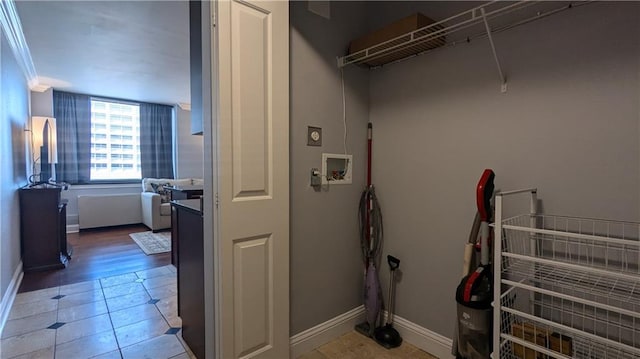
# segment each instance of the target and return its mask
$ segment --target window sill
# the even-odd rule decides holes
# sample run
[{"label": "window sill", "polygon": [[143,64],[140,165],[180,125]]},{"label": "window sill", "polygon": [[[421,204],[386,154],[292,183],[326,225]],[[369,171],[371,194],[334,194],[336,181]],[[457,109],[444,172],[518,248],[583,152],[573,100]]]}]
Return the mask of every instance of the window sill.
[{"label": "window sill", "polygon": [[121,188],[141,188],[141,183],[97,183],[93,184],[81,184],[69,185],[69,189],[73,190],[76,189],[98,189]]}]

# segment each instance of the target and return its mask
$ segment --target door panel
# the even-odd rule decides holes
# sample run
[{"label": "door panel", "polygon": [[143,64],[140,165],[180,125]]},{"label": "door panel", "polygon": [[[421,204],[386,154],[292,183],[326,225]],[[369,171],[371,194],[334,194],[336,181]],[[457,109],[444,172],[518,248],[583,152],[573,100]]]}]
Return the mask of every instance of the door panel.
[{"label": "door panel", "polygon": [[267,11],[247,3],[231,2],[232,27],[231,39],[232,55],[232,107],[233,155],[233,182],[235,199],[268,195],[270,179],[269,173],[270,163],[269,153],[270,143],[271,113],[269,108],[271,83],[269,78],[271,45],[271,14]]},{"label": "door panel", "polygon": [[[235,337],[235,350],[241,356],[261,350],[269,349],[272,345],[273,320],[271,320],[272,290],[270,284],[272,280],[272,255],[270,235],[244,240],[236,240],[234,246],[234,271],[235,299],[238,305],[234,314],[235,322],[237,323]],[[257,301],[264,305],[255,305]]]},{"label": "door panel", "polygon": [[223,358],[289,358],[289,51],[289,36],[288,3],[284,1],[237,1],[219,0],[217,13],[218,47],[218,146],[219,192],[218,223],[219,257],[218,277],[221,282],[220,327]]}]

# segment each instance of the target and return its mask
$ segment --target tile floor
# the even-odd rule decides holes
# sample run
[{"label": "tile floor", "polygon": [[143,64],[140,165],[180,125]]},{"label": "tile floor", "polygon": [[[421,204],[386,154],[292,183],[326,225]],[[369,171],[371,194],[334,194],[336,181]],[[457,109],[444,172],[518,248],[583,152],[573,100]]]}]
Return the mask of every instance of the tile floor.
[{"label": "tile floor", "polygon": [[388,350],[381,346],[371,339],[353,331],[342,336],[335,340],[324,345],[309,353],[303,355],[297,359],[398,359],[437,359],[437,358],[404,341],[400,347]]},{"label": "tile floor", "polygon": [[105,359],[118,358],[161,358],[184,359],[195,358],[180,335],[181,321],[177,314],[176,268],[169,265],[147,270],[90,281],[17,294],[1,337],[0,346],[0,358],[43,358]]},{"label": "tile floor", "polygon": [[[90,281],[17,294],[0,340],[0,359],[49,359],[58,358],[89,359],[131,359],[135,358],[172,359],[194,359],[195,357],[181,338],[181,321],[177,314],[176,269],[171,265]],[[388,350],[356,332],[350,332],[337,339],[301,356],[300,359],[401,359],[438,359],[406,342],[398,348]]]}]

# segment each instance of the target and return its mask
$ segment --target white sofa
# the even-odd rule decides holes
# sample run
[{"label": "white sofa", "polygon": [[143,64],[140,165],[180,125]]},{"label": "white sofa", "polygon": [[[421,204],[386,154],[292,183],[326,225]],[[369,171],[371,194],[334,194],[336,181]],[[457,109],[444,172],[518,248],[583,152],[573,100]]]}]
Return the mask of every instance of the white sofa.
[{"label": "white sofa", "polygon": [[177,186],[202,185],[203,179],[194,179],[190,178],[184,179],[169,179],[143,178],[142,183],[141,203],[142,211],[142,218],[143,224],[150,228],[154,232],[171,227],[171,208],[169,202],[163,202],[160,194],[155,192],[152,183],[160,187],[164,185]]}]

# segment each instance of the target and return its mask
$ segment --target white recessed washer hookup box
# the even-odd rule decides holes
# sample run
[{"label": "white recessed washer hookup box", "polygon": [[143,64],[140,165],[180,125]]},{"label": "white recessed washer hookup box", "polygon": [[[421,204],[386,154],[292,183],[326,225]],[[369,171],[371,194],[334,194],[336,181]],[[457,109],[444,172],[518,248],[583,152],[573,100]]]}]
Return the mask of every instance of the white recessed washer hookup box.
[{"label": "white recessed washer hookup box", "polygon": [[353,165],[352,155],[322,153],[322,184],[352,184],[352,171]]}]

